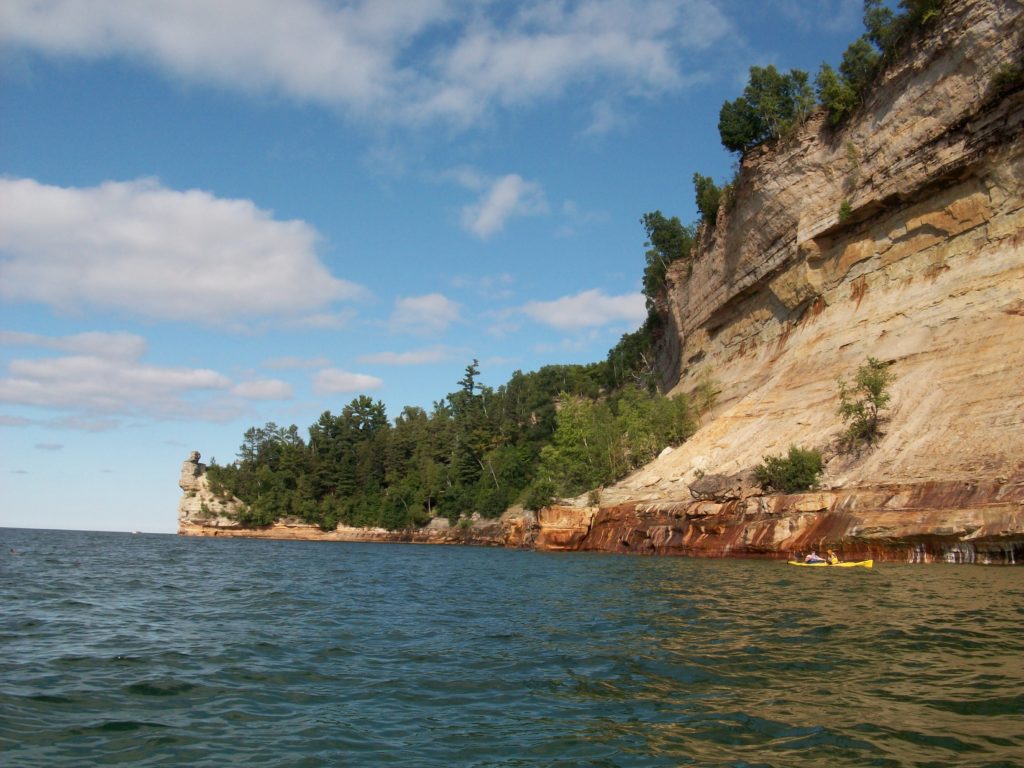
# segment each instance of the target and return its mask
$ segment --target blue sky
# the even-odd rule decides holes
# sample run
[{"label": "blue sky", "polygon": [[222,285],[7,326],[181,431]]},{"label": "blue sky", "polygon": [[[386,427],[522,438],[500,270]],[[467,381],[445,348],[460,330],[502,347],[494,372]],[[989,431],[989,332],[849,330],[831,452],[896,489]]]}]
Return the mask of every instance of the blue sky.
[{"label": "blue sky", "polygon": [[657,209],[688,222],[696,218],[691,179],[695,171],[726,181],[734,160],[717,142],[718,108],[741,91],[751,64],[815,70],[824,59],[834,63],[861,30],[861,0],[521,0],[288,0],[5,0],[0,15],[0,526],[112,530],[174,531],[178,467],[192,449],[223,462],[232,460],[246,428],[272,421],[305,429],[326,409],[336,412],[359,393],[382,399],[393,417],[406,403],[426,407],[453,389],[470,359],[479,358],[483,382],[498,386],[515,370],[602,359],[619,337],[642,322],[643,213]]}]

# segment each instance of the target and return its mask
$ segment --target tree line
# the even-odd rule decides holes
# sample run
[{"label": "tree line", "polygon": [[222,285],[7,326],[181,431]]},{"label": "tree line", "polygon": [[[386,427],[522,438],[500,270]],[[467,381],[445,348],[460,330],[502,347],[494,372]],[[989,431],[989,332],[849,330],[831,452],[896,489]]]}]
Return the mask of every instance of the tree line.
[{"label": "tree line", "polygon": [[899,12],[895,12],[879,0],[864,0],[863,10],[864,34],[847,47],[837,71],[829,63],[822,63],[812,86],[808,72],[796,69],[781,74],[772,64],[766,67],[751,67],[747,86],[741,96],[722,105],[718,127],[722,144],[727,150],[742,153],[766,141],[783,137],[802,123],[819,104],[825,106],[830,126],[839,126],[860,106],[886,61],[896,56],[915,30],[933,21],[941,12],[943,0],[899,0]]},{"label": "tree line", "polygon": [[530,373],[515,372],[507,382],[495,388],[480,383],[478,361],[469,364],[457,388],[427,410],[408,405],[391,421],[382,402],[360,395],[335,414],[326,410],[302,436],[297,426],[280,427],[273,423],[247,430],[234,461],[223,466],[212,460],[207,472],[215,493],[236,496],[246,504],[239,521],[254,527],[292,516],[329,530],[340,524],[399,529],[423,524],[436,515],[454,522],[475,513],[494,518],[518,501],[535,510],[558,496],[572,496],[615,480],[655,457],[665,446],[678,444],[694,433],[697,415],[685,397],[664,398],[618,363],[608,360],[588,365],[551,365]]}]

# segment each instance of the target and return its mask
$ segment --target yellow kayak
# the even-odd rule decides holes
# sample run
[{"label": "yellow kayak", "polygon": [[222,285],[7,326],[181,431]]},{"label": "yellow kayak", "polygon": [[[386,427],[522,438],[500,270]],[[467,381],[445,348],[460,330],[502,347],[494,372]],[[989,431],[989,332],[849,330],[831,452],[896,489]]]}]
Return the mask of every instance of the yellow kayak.
[{"label": "yellow kayak", "polygon": [[869,560],[859,561],[841,562],[834,564],[823,562],[810,563],[794,561],[788,561],[789,565],[808,567],[838,567],[843,568],[858,567],[873,568],[873,560]]}]

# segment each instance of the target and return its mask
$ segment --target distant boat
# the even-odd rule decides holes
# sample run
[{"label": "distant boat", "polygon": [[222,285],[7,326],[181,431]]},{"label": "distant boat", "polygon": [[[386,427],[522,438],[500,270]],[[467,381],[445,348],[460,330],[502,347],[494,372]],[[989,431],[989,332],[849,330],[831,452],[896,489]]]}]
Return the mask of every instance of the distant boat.
[{"label": "distant boat", "polygon": [[789,565],[808,567],[838,567],[843,568],[858,567],[873,568],[873,560],[865,560],[861,561],[842,562],[831,564],[824,562],[815,562],[811,563],[794,561],[788,561]]},{"label": "distant boat", "polygon": [[130,532],[134,535],[136,534],[140,534],[140,531],[138,530],[134,530]]}]

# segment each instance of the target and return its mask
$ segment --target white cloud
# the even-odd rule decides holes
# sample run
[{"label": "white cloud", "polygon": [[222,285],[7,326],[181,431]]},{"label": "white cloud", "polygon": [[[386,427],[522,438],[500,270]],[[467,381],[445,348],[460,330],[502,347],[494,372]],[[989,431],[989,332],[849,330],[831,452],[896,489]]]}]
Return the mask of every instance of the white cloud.
[{"label": "white cloud", "polygon": [[0,427],[22,427],[32,425],[33,421],[24,417],[18,417],[0,414]]},{"label": "white cloud", "polygon": [[513,286],[516,280],[511,274],[503,272],[497,275],[467,276],[456,276],[450,279],[450,283],[454,288],[473,291],[480,297],[491,301],[498,300],[505,300],[511,298],[514,294]]},{"label": "white cloud", "polygon": [[781,13],[788,21],[804,31],[820,29],[830,33],[849,28],[853,34],[859,34],[857,30],[863,16],[863,0],[819,0],[815,3],[809,3],[798,0],[771,0],[766,4],[765,13]]},{"label": "white cloud", "polygon": [[270,317],[302,318],[328,307],[332,302],[357,296],[361,288],[332,276],[314,252],[319,235],[302,221],[279,221],[247,200],[222,199],[200,190],[181,192],[162,187],[155,181],[108,182],[92,188],[65,188],[41,184],[31,179],[0,179],[0,253],[0,300],[38,301],[67,312],[87,306],[111,308],[150,318],[193,321],[209,325],[237,325],[251,319]]},{"label": "white cloud", "polygon": [[560,237],[573,237],[581,230],[607,219],[607,215],[600,212],[583,210],[574,200],[566,200],[562,203],[559,219],[561,223],[555,233]]},{"label": "white cloud", "polygon": [[385,351],[378,353],[363,355],[358,358],[359,363],[368,364],[393,365],[397,366],[420,365],[434,363],[450,359],[452,355],[451,351],[445,347],[438,345],[431,347],[399,353]]},{"label": "white cloud", "polygon": [[464,228],[482,238],[486,238],[502,230],[510,217],[544,214],[548,212],[548,207],[542,187],[538,183],[525,180],[517,174],[509,174],[492,182],[476,203],[463,208],[461,216],[462,224]]},{"label": "white cloud", "polygon": [[225,390],[232,384],[227,377],[208,369],[174,368],[149,365],[141,362],[91,356],[71,355],[62,357],[16,360],[10,363],[7,378],[0,379],[0,401],[22,405],[61,409],[80,409],[91,412],[114,413],[129,413],[144,412],[159,416],[181,415],[189,411],[185,398],[192,393],[209,390]]},{"label": "white cloud", "polygon": [[265,360],[263,365],[268,368],[275,370],[280,370],[310,368],[322,368],[330,365],[330,360],[324,357],[312,358],[303,358],[296,356],[286,356]]},{"label": "white cloud", "polygon": [[348,327],[357,314],[354,309],[347,309],[339,312],[327,312],[314,314],[293,318],[283,324],[287,327],[301,330],[305,329],[320,330],[340,330]]},{"label": "white cloud", "polygon": [[51,349],[65,352],[109,358],[130,359],[137,359],[145,353],[147,346],[145,338],[135,334],[120,332],[111,333],[99,332],[88,332],[62,337],[50,337],[37,334],[7,331],[0,331],[0,346],[27,346]]},{"label": "white cloud", "polygon": [[121,417],[166,419],[183,418],[216,421],[228,420],[244,410],[246,400],[287,399],[293,395],[288,383],[273,379],[236,382],[212,369],[152,365],[144,361],[145,339],[127,334],[87,333],[61,337],[5,332],[0,335],[0,343],[25,345],[71,353],[54,356],[11,360],[0,383],[0,402],[49,410],[70,412],[69,416],[58,421],[33,421],[38,423],[95,431],[113,428]]},{"label": "white cloud", "polygon": [[278,379],[266,379],[241,382],[235,385],[231,390],[232,394],[242,398],[256,400],[287,400],[293,396],[293,389],[291,385]]},{"label": "white cloud", "polygon": [[593,289],[571,296],[564,297],[551,301],[532,301],[522,307],[521,311],[536,321],[566,331],[574,331],[625,322],[639,325],[646,316],[645,297],[640,293],[626,294],[619,296],[609,296],[599,289]]},{"label": "white cloud", "polygon": [[205,0],[63,0],[6,0],[0,11],[0,42],[65,58],[122,57],[142,61],[174,77],[249,92],[268,92],[338,108],[361,120],[419,122],[440,119],[466,125],[496,106],[528,103],[589,87],[594,93],[649,94],[680,87],[687,79],[682,60],[687,52],[707,49],[730,32],[730,24],[711,0],[605,0],[571,3],[548,0],[525,0],[519,3],[481,3],[476,0],[338,0],[329,4],[315,0],[259,0],[210,2]]},{"label": "white cloud", "polygon": [[340,369],[329,368],[317,372],[313,378],[313,389],[316,394],[339,394],[363,392],[380,388],[383,384],[382,380],[371,375],[348,372]]},{"label": "white cloud", "polygon": [[589,137],[601,137],[623,128],[634,121],[617,111],[614,106],[607,101],[598,101],[592,107],[591,121],[582,134]]},{"label": "white cloud", "polygon": [[461,309],[459,304],[439,293],[433,293],[422,296],[400,298],[396,300],[390,323],[393,330],[423,335],[430,335],[442,332],[459,319]]}]

